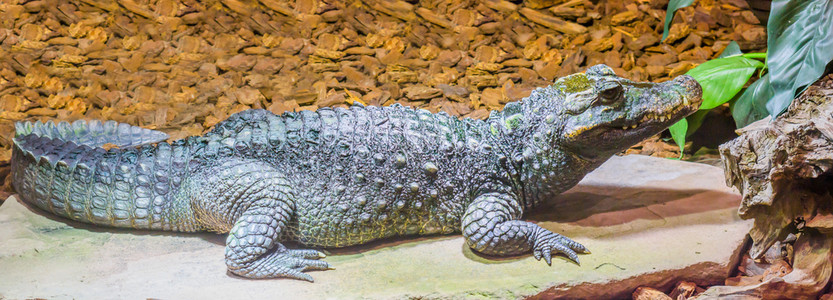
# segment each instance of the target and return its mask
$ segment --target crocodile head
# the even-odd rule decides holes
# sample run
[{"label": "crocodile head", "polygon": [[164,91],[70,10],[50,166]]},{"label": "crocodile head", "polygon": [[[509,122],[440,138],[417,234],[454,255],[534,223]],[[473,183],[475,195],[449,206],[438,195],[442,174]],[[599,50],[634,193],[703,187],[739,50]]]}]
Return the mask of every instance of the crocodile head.
[{"label": "crocodile head", "polygon": [[572,153],[588,158],[605,157],[624,150],[640,141],[658,133],[697,110],[700,106],[702,93],[700,85],[690,76],[684,75],[663,83],[638,83],[616,76],[611,68],[604,65],[597,65],[589,68],[585,73],[580,73],[561,78],[552,85],[560,99],[555,104],[560,108],[555,112],[559,120],[551,132],[559,132],[555,142]]}]

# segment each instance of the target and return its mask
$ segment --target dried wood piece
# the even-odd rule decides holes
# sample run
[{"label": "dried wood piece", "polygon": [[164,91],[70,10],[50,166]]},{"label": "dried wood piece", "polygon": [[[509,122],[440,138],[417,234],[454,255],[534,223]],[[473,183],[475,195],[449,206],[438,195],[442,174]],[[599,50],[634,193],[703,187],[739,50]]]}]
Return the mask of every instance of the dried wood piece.
[{"label": "dried wood piece", "polygon": [[519,13],[530,20],[538,24],[565,34],[579,34],[587,32],[587,28],[582,25],[563,20],[557,17],[548,15],[526,7],[519,9]]},{"label": "dried wood piece", "polygon": [[418,15],[427,21],[443,28],[452,28],[454,24],[450,21],[444,17],[436,14],[430,10],[423,7],[418,7],[415,11],[417,15]]},{"label": "dried wood piece", "polygon": [[153,20],[155,17],[154,13],[144,8],[144,6],[137,3],[131,0],[117,0],[120,5],[129,11],[141,16],[145,18]]},{"label": "dried wood piece", "polygon": [[[776,291],[798,298],[814,298],[829,284],[831,277],[833,237],[828,229],[828,217],[833,214],[829,207],[830,172],[833,165],[833,90],[833,79],[826,77],[810,87],[791,104],[786,113],[771,121],[767,119],[751,124],[740,130],[740,137],[721,146],[720,150],[728,184],[739,189],[744,196],[738,213],[743,218],[756,220],[750,233],[753,243],[749,252],[752,259],[766,257],[770,249],[782,253],[779,244],[785,236],[795,235],[792,264],[776,264],[762,275],[760,284],[746,286],[709,288],[705,294],[730,297],[738,294],[752,292],[766,294]],[[820,230],[800,230],[809,225],[820,226]]]},{"label": "dried wood piece", "polygon": [[[622,75],[638,80],[655,79],[684,72],[722,50],[730,39],[737,39],[746,47],[756,47],[765,26],[753,22],[737,2],[683,9],[676,20],[689,26],[671,46],[660,43],[657,29],[667,3],[657,0],[601,4],[586,0],[518,2],[501,0],[441,3],[412,1],[369,1],[361,6],[314,0],[277,1],[271,0],[211,0],[207,2],[112,0],[88,0],[54,3],[40,0],[4,6],[0,29],[0,57],[6,58],[0,66],[0,103],[7,118],[94,118],[111,119],[164,128],[171,132],[196,132],[242,109],[264,107],[279,111],[316,108],[330,105],[345,106],[354,102],[381,105],[395,102],[479,118],[486,117],[485,106],[499,108],[504,102],[525,97],[532,87],[547,85],[554,78],[581,71],[590,64],[602,63],[621,68]],[[258,91],[261,96],[239,96],[240,91]],[[668,55],[649,59],[649,55]]]},{"label": "dried wood piece", "polygon": [[415,85],[413,86],[407,87],[402,90],[406,97],[412,100],[425,100],[435,98],[441,96],[443,93],[443,91],[437,88],[426,87],[426,86]]}]

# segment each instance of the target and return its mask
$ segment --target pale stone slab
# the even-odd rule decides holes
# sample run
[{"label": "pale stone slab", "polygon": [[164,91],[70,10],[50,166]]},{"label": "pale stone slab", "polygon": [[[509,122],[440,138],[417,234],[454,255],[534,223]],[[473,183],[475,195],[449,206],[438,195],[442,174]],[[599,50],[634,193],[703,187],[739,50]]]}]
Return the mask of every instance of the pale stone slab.
[{"label": "pale stone slab", "polygon": [[640,284],[666,290],[679,280],[688,280],[702,285],[722,283],[730,268],[730,258],[744,240],[751,223],[737,219],[736,210],[741,196],[725,186],[721,169],[712,166],[639,156],[613,157],[555,203],[531,213],[527,218],[586,245],[594,253],[580,256],[581,266],[560,257],[554,259],[552,268],[530,256],[495,259],[484,258],[469,251],[459,235],[405,239],[331,251],[326,260],[335,266],[335,270],[313,272],[316,283],[287,280],[247,280],[227,274],[223,260],[224,236],[209,234],[179,234],[99,228],[52,217],[29,207],[13,196],[0,207],[0,298],[99,299],[150,298],[181,299],[275,299],[373,298],[396,299],[411,297],[434,298],[515,298],[537,295],[542,298],[575,297],[603,298],[628,296]]}]

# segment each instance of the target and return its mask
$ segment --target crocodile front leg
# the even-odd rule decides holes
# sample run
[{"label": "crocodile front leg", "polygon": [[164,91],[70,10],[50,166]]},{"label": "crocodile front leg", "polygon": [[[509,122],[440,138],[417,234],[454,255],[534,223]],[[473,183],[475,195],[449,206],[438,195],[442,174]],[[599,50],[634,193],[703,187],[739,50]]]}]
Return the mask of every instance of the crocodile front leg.
[{"label": "crocodile front leg", "polygon": [[578,257],[575,252],[590,253],[584,246],[568,238],[529,222],[519,220],[522,214],[522,207],[515,197],[500,193],[488,193],[478,197],[468,206],[462,222],[462,231],[469,247],[484,254],[502,256],[524,254],[532,250],[535,258],[539,260],[543,257],[549,266],[551,264],[552,252],[562,253],[578,264]]}]

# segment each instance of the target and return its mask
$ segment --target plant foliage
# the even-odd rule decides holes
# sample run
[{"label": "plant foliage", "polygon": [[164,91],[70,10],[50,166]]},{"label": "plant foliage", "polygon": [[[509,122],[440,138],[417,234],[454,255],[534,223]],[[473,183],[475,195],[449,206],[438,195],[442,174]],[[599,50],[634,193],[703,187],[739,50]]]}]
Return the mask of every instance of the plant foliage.
[{"label": "plant foliage", "polygon": [[767,61],[770,74],[769,80],[772,90],[772,97],[766,104],[767,111],[774,117],[785,111],[791,102],[802,89],[816,81],[822,76],[828,63],[833,59],[833,0],[777,0],[772,2],[771,14],[767,26],[768,39],[767,43],[768,51]]},{"label": "plant foliage", "polygon": [[682,152],[686,136],[701,126],[706,111],[721,105],[736,97],[757,69],[765,67],[763,63],[753,58],[763,58],[762,54],[757,53],[747,54],[742,53],[737,43],[731,42],[719,57],[699,65],[686,73],[699,82],[703,91],[703,101],[697,113],[673,125],[669,129],[672,137],[680,148]]},{"label": "plant foliage", "polygon": [[667,9],[666,16],[664,22],[664,31],[661,40],[665,40],[669,34],[671,22],[672,22],[674,14],[678,9],[689,6],[695,1],[693,0],[670,0],[668,4]]},{"label": "plant foliage", "polygon": [[[833,59],[833,0],[773,0],[767,27],[767,53],[757,53],[743,54],[737,44],[733,42],[728,45],[720,57],[702,64],[686,73],[697,79],[703,88],[703,103],[700,110],[707,110],[732,101],[732,114],[738,127],[742,127],[768,116],[776,117],[785,111],[798,93],[817,80],[824,74]],[[698,128],[706,113],[700,111],[668,129],[681,150],[686,136]],[[680,8],[693,4],[693,0],[670,0],[668,6],[665,21],[663,41],[667,36],[674,13]],[[744,90],[743,87],[757,68],[761,69],[761,78]],[[756,60],[766,58],[766,65]]]}]

